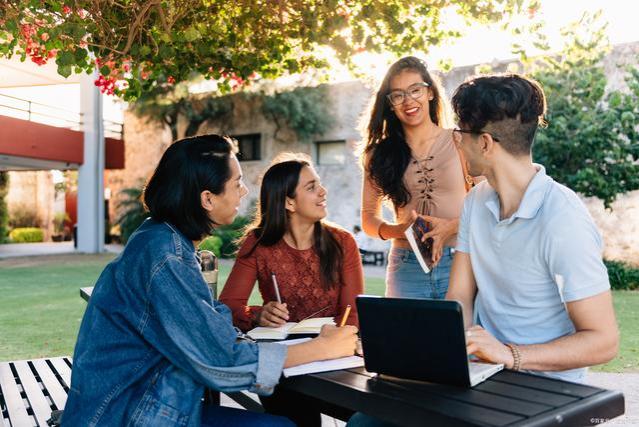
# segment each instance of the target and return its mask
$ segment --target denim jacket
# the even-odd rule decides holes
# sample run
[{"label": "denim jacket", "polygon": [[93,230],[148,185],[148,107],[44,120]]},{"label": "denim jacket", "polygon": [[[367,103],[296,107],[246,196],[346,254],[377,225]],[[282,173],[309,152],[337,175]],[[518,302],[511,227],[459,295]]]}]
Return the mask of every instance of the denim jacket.
[{"label": "denim jacket", "polygon": [[286,346],[269,343],[255,343],[237,340],[237,333],[232,325],[231,312],[225,305],[213,300],[209,289],[201,275],[192,242],[169,224],[147,220],[133,235],[122,254],[105,268],[97,282],[82,321],[75,349],[71,385],[62,420],[62,426],[200,426],[201,401],[205,387],[221,391],[249,390],[261,394],[270,394],[280,377],[286,355]]}]

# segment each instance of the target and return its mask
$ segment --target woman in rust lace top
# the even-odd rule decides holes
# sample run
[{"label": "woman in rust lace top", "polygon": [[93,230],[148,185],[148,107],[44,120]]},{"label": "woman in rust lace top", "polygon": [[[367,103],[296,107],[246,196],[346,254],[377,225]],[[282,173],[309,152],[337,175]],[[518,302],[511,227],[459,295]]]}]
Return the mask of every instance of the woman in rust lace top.
[{"label": "woman in rust lace top", "polygon": [[[363,292],[363,271],[357,246],[351,234],[340,228],[326,224],[323,220],[327,216],[326,203],[327,190],[321,185],[319,176],[308,161],[296,159],[275,164],[268,169],[263,178],[256,220],[246,233],[231,273],[220,296],[220,300],[232,309],[234,325],[245,331],[257,326],[279,326],[288,321],[297,322],[321,310],[315,317],[333,316],[338,323],[346,307],[349,303],[352,308],[347,324],[358,325],[355,303],[355,297]],[[248,306],[247,302],[257,279],[264,306]],[[277,304],[271,273],[276,275],[282,302]]]}]

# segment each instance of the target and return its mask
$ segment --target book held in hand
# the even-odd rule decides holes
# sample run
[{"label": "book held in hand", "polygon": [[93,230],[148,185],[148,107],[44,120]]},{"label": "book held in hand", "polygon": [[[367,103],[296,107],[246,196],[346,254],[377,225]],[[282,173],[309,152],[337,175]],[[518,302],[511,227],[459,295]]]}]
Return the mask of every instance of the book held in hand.
[{"label": "book held in hand", "polygon": [[404,232],[407,239],[419,263],[425,272],[429,273],[433,266],[432,257],[432,238],[428,238],[426,241],[422,242],[422,236],[430,230],[427,223],[422,217],[418,217]]},{"label": "book held in hand", "polygon": [[305,319],[299,322],[289,322],[279,327],[257,327],[249,331],[247,335],[254,339],[266,339],[281,340],[292,334],[319,334],[323,325],[335,325],[333,317],[320,317],[318,318],[311,318]]}]

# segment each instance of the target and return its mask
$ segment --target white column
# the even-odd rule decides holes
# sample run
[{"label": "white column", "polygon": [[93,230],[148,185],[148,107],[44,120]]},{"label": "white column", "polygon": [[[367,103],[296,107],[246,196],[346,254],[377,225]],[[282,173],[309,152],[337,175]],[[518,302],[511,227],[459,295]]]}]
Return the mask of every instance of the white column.
[{"label": "white column", "polygon": [[81,79],[81,106],[84,135],[84,160],[79,169],[78,180],[78,211],[77,251],[88,253],[98,253],[104,251],[104,229],[105,225],[104,216],[104,166],[105,148],[102,113],[102,98],[99,90],[94,84],[98,72],[91,75],[83,75]]}]

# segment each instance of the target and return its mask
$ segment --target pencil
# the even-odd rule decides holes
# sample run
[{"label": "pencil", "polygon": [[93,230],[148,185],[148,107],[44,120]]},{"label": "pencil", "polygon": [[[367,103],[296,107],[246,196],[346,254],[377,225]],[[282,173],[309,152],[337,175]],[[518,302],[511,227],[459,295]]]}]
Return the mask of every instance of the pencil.
[{"label": "pencil", "polygon": [[275,273],[273,271],[271,274],[275,293],[276,295],[277,302],[281,304],[282,303],[279,291],[279,289]]},{"label": "pencil", "polygon": [[344,326],[349,315],[351,310],[351,306],[350,304],[346,306],[345,311],[339,326],[342,327]]}]

